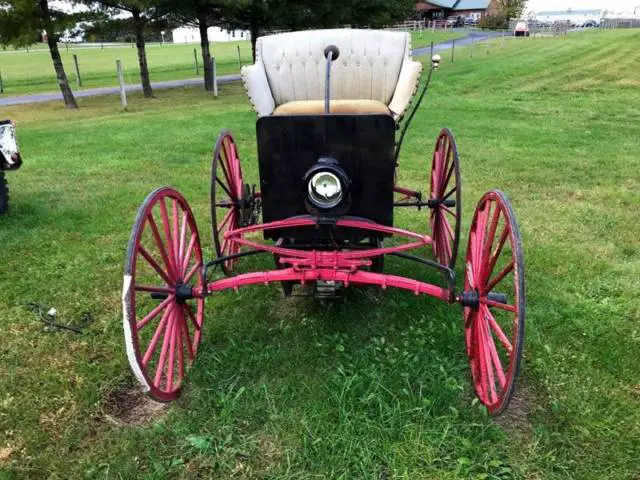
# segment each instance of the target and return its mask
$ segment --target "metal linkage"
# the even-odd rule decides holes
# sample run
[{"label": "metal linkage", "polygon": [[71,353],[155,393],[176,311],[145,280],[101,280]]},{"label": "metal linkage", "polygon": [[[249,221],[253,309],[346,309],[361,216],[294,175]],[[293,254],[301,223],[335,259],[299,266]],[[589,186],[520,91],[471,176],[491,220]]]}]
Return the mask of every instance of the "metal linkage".
[{"label": "metal linkage", "polygon": [[448,267],[428,259],[423,258],[413,255],[400,252],[390,254],[396,257],[420,263],[438,270],[443,273],[447,281],[449,294],[448,303],[454,303],[456,298],[455,286],[456,276],[455,271]]},{"label": "metal linkage", "polygon": [[[278,263],[289,267],[271,271],[248,273],[207,283],[206,288],[195,287],[190,294],[197,297],[217,291],[261,283],[266,284],[277,282],[328,282],[327,284],[339,284],[348,287],[350,283],[368,285],[377,285],[384,289],[389,286],[432,296],[451,302],[455,300],[455,273],[447,267],[432,261],[404,253],[408,250],[419,248],[431,244],[432,239],[428,236],[355,218],[339,218],[334,222],[335,227],[359,229],[374,232],[394,235],[413,240],[402,245],[359,249],[346,251],[338,250],[325,251],[314,249],[306,250],[263,244],[243,238],[248,233],[278,228],[310,227],[319,225],[319,219],[309,216],[303,216],[290,219],[236,229],[225,234],[225,239],[253,249],[251,250],[218,258],[207,263],[203,268],[203,275],[206,280],[211,269],[229,260],[261,253],[269,253],[279,256]],[[360,270],[371,265],[372,259],[384,255],[393,255],[420,263],[437,269],[445,274],[448,285],[447,289],[415,280],[402,277]]]},{"label": "metal linkage", "polygon": [[194,295],[199,296],[230,289],[238,290],[240,287],[258,284],[268,285],[274,282],[292,281],[302,283],[323,281],[328,282],[340,282],[347,288],[350,284],[365,285],[375,285],[384,289],[391,287],[410,291],[417,295],[423,294],[449,301],[451,295],[449,290],[423,282],[398,276],[374,273],[360,270],[352,272],[325,268],[319,269],[304,269],[289,268],[285,269],[248,273],[218,280],[207,284],[205,293],[202,288],[194,288]]}]

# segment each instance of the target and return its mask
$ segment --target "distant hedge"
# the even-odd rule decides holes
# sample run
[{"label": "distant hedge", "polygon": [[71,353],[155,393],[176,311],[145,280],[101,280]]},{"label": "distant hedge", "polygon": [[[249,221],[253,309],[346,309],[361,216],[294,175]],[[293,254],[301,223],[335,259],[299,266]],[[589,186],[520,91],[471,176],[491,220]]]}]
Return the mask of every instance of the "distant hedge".
[{"label": "distant hedge", "polygon": [[500,14],[493,15],[489,15],[482,17],[478,24],[479,27],[485,29],[493,29],[491,30],[500,29],[506,29],[509,25],[509,21],[506,15]]}]

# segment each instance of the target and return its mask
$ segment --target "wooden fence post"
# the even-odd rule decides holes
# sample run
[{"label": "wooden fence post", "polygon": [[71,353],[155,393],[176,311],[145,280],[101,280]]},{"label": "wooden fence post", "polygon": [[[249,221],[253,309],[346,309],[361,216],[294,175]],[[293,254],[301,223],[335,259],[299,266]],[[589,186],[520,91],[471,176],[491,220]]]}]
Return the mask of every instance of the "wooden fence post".
[{"label": "wooden fence post", "polygon": [[213,89],[214,97],[218,98],[218,85],[217,72],[215,56],[214,58],[212,55],[211,60],[212,71],[213,83]]},{"label": "wooden fence post", "polygon": [[73,53],[73,58],[74,62],[76,77],[78,87],[82,87],[82,84],[79,67],[77,55]]},{"label": "wooden fence post", "polygon": [[454,63],[455,55],[455,39],[452,40],[451,58],[452,63]]},{"label": "wooden fence post", "polygon": [[430,59],[432,59],[434,54],[434,43],[435,42],[431,41],[430,50]]},{"label": "wooden fence post", "polygon": [[117,72],[120,90],[120,98],[122,107],[125,112],[127,109],[127,102],[125,86],[124,79],[124,75],[121,60],[117,58],[116,62]]},{"label": "wooden fence post", "polygon": [[196,74],[196,76],[199,76],[199,70],[197,53],[197,49],[195,47],[193,51],[194,53],[194,62]]},{"label": "wooden fence post", "polygon": [[473,52],[475,44],[474,37],[471,37],[471,41],[470,52],[470,58],[473,58]]},{"label": "wooden fence post", "polygon": [[238,63],[240,68],[242,67],[241,56],[240,46],[238,45],[237,44],[237,49]]},{"label": "wooden fence post", "polygon": [[2,75],[0,71],[0,94],[4,93],[4,88],[3,84]]}]

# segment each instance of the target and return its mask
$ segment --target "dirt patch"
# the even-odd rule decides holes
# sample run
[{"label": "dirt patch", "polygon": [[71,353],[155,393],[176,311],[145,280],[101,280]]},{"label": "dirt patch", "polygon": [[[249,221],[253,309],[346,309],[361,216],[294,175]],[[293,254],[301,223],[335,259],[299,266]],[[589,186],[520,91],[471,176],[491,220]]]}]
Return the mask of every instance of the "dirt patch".
[{"label": "dirt patch", "polygon": [[540,395],[524,385],[516,390],[506,411],[494,420],[504,431],[510,435],[529,438],[533,438],[533,425],[531,419],[533,413],[541,408],[544,403]]},{"label": "dirt patch", "polygon": [[0,447],[0,465],[6,464],[5,463],[9,460],[15,449],[11,447]]},{"label": "dirt patch", "polygon": [[110,392],[105,401],[103,409],[105,420],[117,426],[142,426],[147,425],[162,418],[168,411],[169,405],[157,402],[145,395],[135,386],[127,386],[127,387]]}]

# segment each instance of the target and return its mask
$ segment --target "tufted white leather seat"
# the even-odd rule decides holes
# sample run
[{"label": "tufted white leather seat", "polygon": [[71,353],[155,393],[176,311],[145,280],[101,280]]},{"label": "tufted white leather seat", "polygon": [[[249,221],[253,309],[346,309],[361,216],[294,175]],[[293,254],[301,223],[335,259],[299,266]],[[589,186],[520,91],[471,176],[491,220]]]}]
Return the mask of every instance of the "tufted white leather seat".
[{"label": "tufted white leather seat", "polygon": [[336,45],[340,51],[339,58],[333,63],[331,88],[332,112],[349,113],[390,113],[397,121],[401,118],[417,88],[422,67],[421,63],[410,59],[410,38],[407,33],[372,30],[340,29],[303,31],[271,35],[258,38],[256,48],[256,64],[242,68],[242,77],[251,102],[260,117],[275,114],[319,114],[324,112],[325,72],[326,63],[323,52],[327,45]]}]

